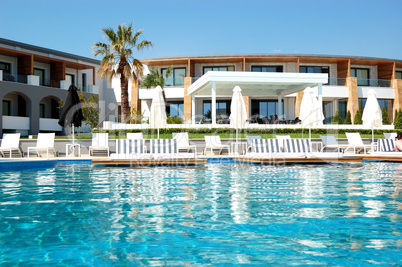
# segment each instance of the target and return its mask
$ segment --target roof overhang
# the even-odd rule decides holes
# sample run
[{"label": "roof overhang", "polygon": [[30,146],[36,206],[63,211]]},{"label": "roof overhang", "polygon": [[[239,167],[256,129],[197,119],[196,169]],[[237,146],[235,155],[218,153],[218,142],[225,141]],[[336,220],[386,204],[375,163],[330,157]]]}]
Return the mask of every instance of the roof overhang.
[{"label": "roof overhang", "polygon": [[198,95],[211,95],[211,89],[215,83],[216,93],[218,95],[232,95],[235,86],[240,86],[243,96],[284,96],[302,91],[307,87],[316,87],[316,86],[328,83],[328,74],[296,73],[284,73],[262,72],[231,72],[209,71],[188,87],[188,94],[193,96]]}]

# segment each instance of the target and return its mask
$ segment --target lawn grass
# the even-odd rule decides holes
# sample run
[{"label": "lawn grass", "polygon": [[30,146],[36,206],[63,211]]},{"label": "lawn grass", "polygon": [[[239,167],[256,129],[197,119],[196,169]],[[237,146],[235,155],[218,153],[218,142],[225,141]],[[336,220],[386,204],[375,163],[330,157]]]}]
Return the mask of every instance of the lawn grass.
[{"label": "lawn grass", "polygon": [[[204,139],[204,136],[209,135],[219,135],[221,139],[236,139],[236,133],[229,134],[231,133],[221,133],[205,134],[189,133],[189,139]],[[283,133],[277,135],[289,135],[293,138],[309,138],[308,134],[295,133],[287,134]],[[83,135],[79,136],[75,136],[75,139],[80,140],[92,139],[91,135]],[[109,139],[124,139],[127,137],[124,135],[109,135]],[[157,134],[144,134],[144,139],[157,139]],[[173,134],[160,134],[159,137],[161,139],[171,139]],[[260,134],[261,137],[264,138],[275,138],[276,134]],[[329,134],[332,135],[337,139],[347,138],[345,134]],[[58,136],[55,138],[61,140],[66,139],[72,139],[72,135],[68,136]],[[361,138],[368,139],[372,138],[372,134],[361,134]],[[246,139],[247,135],[260,135],[256,134],[239,134],[239,139]],[[316,139],[320,139],[321,134],[312,134],[310,138]],[[376,139],[380,138],[384,138],[383,134],[375,134],[374,137]],[[27,138],[21,138],[24,139],[29,139]]]}]

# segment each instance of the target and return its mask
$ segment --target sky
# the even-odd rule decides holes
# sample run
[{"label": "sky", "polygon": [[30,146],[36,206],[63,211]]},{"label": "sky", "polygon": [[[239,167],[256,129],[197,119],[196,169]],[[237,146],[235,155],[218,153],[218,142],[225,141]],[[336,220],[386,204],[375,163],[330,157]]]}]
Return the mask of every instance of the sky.
[{"label": "sky", "polygon": [[400,14],[402,7],[401,0],[256,0],[133,0],[67,0],[0,0],[0,37],[16,41],[78,55],[93,58],[92,46],[97,42],[107,42],[100,29],[111,27],[116,29],[119,24],[132,24],[136,30],[144,29],[140,39],[153,42],[153,48],[135,52],[135,58],[140,59],[156,57],[234,54],[306,54],[373,57],[402,60],[402,18]]}]

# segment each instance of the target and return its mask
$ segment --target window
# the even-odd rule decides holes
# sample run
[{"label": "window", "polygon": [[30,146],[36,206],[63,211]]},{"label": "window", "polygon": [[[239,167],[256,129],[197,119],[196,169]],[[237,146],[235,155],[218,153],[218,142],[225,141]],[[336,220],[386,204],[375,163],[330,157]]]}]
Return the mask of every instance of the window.
[{"label": "window", "polygon": [[65,80],[69,82],[71,83],[69,84],[75,85],[75,76],[71,74],[66,74],[65,76]]},{"label": "window", "polygon": [[[324,67],[320,66],[300,66],[299,69],[299,73],[321,73],[328,74],[328,79],[330,78],[329,75],[329,67],[325,66]],[[328,83],[330,83],[329,80]]]},{"label": "window", "polygon": [[252,66],[251,71],[254,72],[283,72],[283,66]]},{"label": "window", "polygon": [[167,102],[167,112],[169,113],[170,117],[176,117],[174,116],[180,117],[184,119],[184,102],[182,101],[174,101],[172,102]]},{"label": "window", "polygon": [[10,73],[11,73],[11,65],[10,63],[0,62],[0,70],[3,70],[3,72]]},{"label": "window", "polygon": [[357,85],[360,86],[369,86],[369,78],[370,80],[369,73],[369,69],[361,68],[351,68],[351,77],[357,77]]},{"label": "window", "polygon": [[43,86],[44,85],[45,71],[46,70],[42,69],[34,68],[34,70],[33,75],[38,76],[39,76],[39,85]]},{"label": "window", "polygon": [[11,65],[10,63],[0,62],[0,70],[4,71],[3,72],[3,81],[15,81],[14,77],[11,74]]},{"label": "window", "polygon": [[3,107],[3,115],[6,116],[11,116],[11,101],[9,100],[4,100],[2,101]]},{"label": "window", "polygon": [[299,68],[299,72],[302,73],[325,73],[329,74],[329,67],[313,66],[300,66]]},{"label": "window", "polygon": [[[256,115],[260,118],[267,117],[265,118],[270,119],[270,116],[274,115],[278,115],[278,101],[276,100],[252,100],[251,105],[252,115]],[[283,109],[284,105],[283,104],[283,99],[282,102],[282,115],[283,113]]]},{"label": "window", "polygon": [[163,69],[161,70],[162,74],[163,79],[164,77],[165,82],[165,86],[180,86],[184,85],[184,79],[186,76],[186,69],[184,68],[174,68],[171,74],[167,77],[166,78],[166,73],[167,69]]},{"label": "window", "polygon": [[39,110],[39,114],[40,118],[45,118],[45,104],[41,103],[40,102]]},{"label": "window", "polygon": [[326,124],[331,124],[332,119],[334,115],[333,112],[333,101],[323,101],[323,113],[325,118],[323,123]]},{"label": "window", "polygon": [[402,79],[402,71],[396,71],[395,74],[395,79]]},{"label": "window", "polygon": [[[393,106],[392,100],[386,99],[377,99],[379,105],[381,109],[384,107],[385,107],[388,112],[388,107],[392,108]],[[360,98],[358,99],[359,109],[362,113],[363,112],[367,99],[365,98]]]},{"label": "window", "polygon": [[87,92],[88,91],[87,88],[87,75],[86,73],[82,73],[82,90],[83,92]]},{"label": "window", "polygon": [[347,99],[341,99],[339,100],[338,101],[338,108],[340,115],[343,121],[345,119],[347,112]]},{"label": "window", "polygon": [[[218,100],[220,101],[216,101],[216,113],[217,117],[219,115],[229,116],[230,114],[230,105],[231,101],[229,100]],[[212,104],[210,100],[204,100],[203,105],[203,113],[205,118],[210,119],[212,118],[212,108],[211,110]]]},{"label": "window", "polygon": [[203,74],[207,73],[209,71],[235,71],[235,70],[234,66],[213,66],[209,67],[203,67]]}]

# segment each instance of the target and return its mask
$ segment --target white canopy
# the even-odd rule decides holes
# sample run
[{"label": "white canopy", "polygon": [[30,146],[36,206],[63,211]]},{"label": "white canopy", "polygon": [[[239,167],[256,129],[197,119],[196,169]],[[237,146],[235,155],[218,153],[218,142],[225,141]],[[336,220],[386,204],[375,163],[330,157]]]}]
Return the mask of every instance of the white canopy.
[{"label": "white canopy", "polygon": [[318,87],[319,95],[321,92],[321,86],[328,82],[328,74],[296,73],[281,73],[259,72],[231,72],[209,71],[188,87],[188,94],[192,96],[192,111],[193,123],[195,123],[195,96],[211,96],[212,100],[212,124],[216,124],[216,96],[230,96],[234,87],[239,86],[242,88],[242,94],[245,96],[274,96],[278,97],[278,111],[282,112],[282,97],[291,94],[302,91],[307,87]]}]

